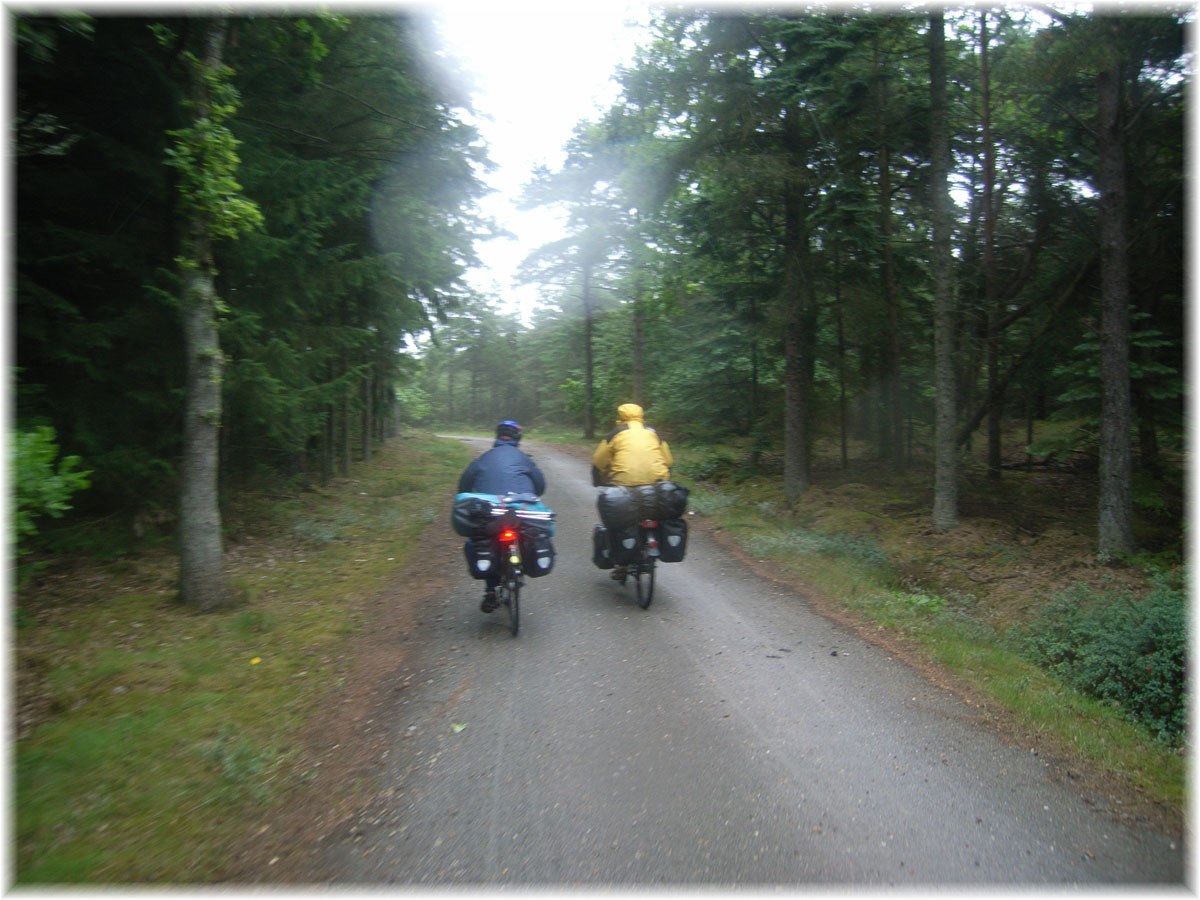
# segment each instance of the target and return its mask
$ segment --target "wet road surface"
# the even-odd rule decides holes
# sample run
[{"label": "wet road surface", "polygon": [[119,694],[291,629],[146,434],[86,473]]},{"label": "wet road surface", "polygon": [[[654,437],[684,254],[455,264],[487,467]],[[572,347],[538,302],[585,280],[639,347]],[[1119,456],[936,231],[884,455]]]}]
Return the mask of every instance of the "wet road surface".
[{"label": "wet road surface", "polygon": [[1034,753],[1001,741],[968,706],[874,646],[809,611],[803,597],[753,576],[694,528],[685,562],[661,566],[653,603],[647,611],[590,561],[596,497],[587,465],[547,446],[526,442],[549,480],[545,501],[557,511],[557,563],[551,575],[525,583],[519,637],[510,636],[504,612],[480,613],[481,583],[471,580],[460,557],[447,562],[461,573],[446,596],[433,600],[394,712],[394,743],[381,800],[323,852],[339,884],[433,886],[931,886],[1183,885],[1184,852],[1173,838],[1120,824],[1075,790],[1048,780],[1048,769]]}]

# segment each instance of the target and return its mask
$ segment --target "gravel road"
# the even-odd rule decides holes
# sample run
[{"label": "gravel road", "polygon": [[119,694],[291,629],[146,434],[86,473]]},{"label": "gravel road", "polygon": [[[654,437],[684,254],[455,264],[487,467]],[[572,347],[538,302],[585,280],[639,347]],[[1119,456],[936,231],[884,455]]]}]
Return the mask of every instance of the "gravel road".
[{"label": "gravel road", "polygon": [[1184,885],[1185,852],[1177,838],[1119,824],[1097,801],[1051,779],[1038,755],[1000,740],[968,706],[874,646],[811,612],[803,597],[754,576],[695,528],[685,562],[661,566],[653,603],[647,611],[589,561],[595,497],[587,464],[545,445],[525,441],[549,480],[545,500],[557,513],[557,566],[548,577],[529,580],[522,595],[521,633],[511,637],[503,611],[480,613],[481,583],[471,580],[460,557],[447,562],[461,573],[427,615],[389,726],[394,735],[380,800],[321,853],[342,885],[473,886],[968,886]]}]

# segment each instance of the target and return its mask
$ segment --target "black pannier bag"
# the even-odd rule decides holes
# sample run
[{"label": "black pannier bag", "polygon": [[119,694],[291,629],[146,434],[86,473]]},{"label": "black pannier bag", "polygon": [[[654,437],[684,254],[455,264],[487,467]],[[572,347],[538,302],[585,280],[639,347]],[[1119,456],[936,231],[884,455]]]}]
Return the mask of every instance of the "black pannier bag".
[{"label": "black pannier bag", "polygon": [[525,523],[520,529],[520,546],[523,572],[531,577],[540,577],[548,574],[553,569],[556,553],[548,530]]},{"label": "black pannier bag", "polygon": [[682,486],[670,481],[634,486],[611,486],[603,488],[598,495],[597,506],[602,523],[610,529],[632,526],[645,519],[655,520],[681,517],[686,510],[688,491]]},{"label": "black pannier bag", "polygon": [[688,526],[686,519],[680,518],[673,518],[660,521],[658,539],[660,560],[664,562],[682,562],[686,553]]},{"label": "black pannier bag", "polygon": [[628,488],[635,501],[637,508],[637,521],[648,519],[653,520],[659,518],[659,507],[658,486],[657,482]]},{"label": "black pannier bag", "polygon": [[609,545],[608,530],[602,525],[596,524],[593,531],[593,548],[592,561],[596,567],[606,570],[613,568],[614,563]]},{"label": "black pannier bag", "polygon": [[493,570],[497,563],[495,546],[491,540],[466,540],[463,548],[469,571],[473,578],[480,580],[485,579],[489,571]]},{"label": "black pannier bag", "polygon": [[663,481],[656,484],[657,494],[656,514],[653,518],[668,520],[681,518],[686,511],[688,495],[688,489],[671,481]]},{"label": "black pannier bag", "polygon": [[454,531],[461,536],[468,537],[480,535],[488,531],[491,524],[493,504],[482,497],[470,495],[462,495],[456,499],[452,509],[451,523]]},{"label": "black pannier bag", "polygon": [[625,486],[610,486],[602,489],[597,496],[597,509],[602,523],[609,529],[632,527],[639,521],[640,511],[636,496]]},{"label": "black pannier bag", "polygon": [[624,565],[633,562],[638,558],[639,546],[639,528],[634,525],[629,527],[608,529],[610,556],[613,563]]}]

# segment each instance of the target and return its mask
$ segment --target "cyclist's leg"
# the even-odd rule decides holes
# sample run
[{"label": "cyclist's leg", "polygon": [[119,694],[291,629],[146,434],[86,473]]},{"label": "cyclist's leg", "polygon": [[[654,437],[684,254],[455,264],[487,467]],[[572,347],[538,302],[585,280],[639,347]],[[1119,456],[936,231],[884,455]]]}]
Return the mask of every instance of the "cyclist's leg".
[{"label": "cyclist's leg", "polygon": [[494,566],[492,570],[487,573],[485,581],[485,593],[480,608],[483,613],[491,613],[497,608],[498,604],[496,593],[496,588],[499,582],[499,568]]}]

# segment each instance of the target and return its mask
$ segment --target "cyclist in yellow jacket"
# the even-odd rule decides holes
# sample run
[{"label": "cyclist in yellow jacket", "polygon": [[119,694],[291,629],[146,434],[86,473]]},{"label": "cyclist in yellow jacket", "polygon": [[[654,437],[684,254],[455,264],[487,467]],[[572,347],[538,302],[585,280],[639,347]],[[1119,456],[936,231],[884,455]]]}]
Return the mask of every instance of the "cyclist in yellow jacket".
[{"label": "cyclist in yellow jacket", "polygon": [[653,429],[644,424],[644,412],[641,406],[633,403],[626,403],[618,407],[616,425],[613,431],[600,442],[593,454],[593,483],[599,485],[615,485],[634,486],[668,480],[673,459],[668,446]]},{"label": "cyclist in yellow jacket", "polygon": [[[660,438],[654,430],[644,424],[644,412],[641,406],[633,403],[626,403],[617,408],[616,428],[597,446],[593,456],[593,485],[635,486],[668,480],[673,459],[667,443]],[[620,581],[626,576],[626,565],[616,565],[611,572],[611,578]]]}]

